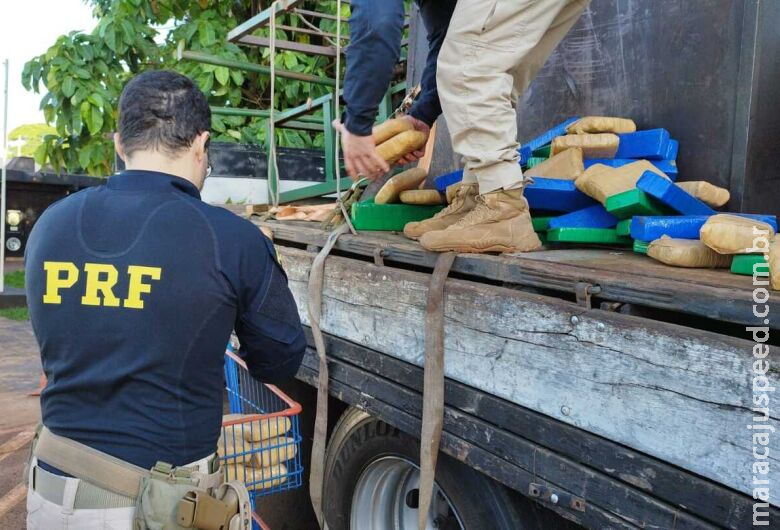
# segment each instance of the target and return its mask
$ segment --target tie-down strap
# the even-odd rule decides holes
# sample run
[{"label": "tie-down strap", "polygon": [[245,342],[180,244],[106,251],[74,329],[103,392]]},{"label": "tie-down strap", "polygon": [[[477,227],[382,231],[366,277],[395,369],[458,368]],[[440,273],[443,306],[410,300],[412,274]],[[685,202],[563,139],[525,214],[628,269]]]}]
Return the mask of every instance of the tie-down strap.
[{"label": "tie-down strap", "polygon": [[444,399],[444,343],[445,283],[456,256],[452,251],[438,256],[432,275],[428,292],[425,322],[425,349],[422,423],[420,439],[420,474],[418,520],[419,530],[425,530],[429,508],[432,498],[436,466],[443,427]]},{"label": "tie-down strap", "polygon": [[[455,258],[456,253],[444,253],[439,256],[432,275],[428,295],[425,325],[425,354],[422,427],[420,460],[421,464],[419,522],[421,530],[425,528],[427,514],[432,498],[435,470],[443,425],[444,387],[444,285]],[[319,360],[317,401],[310,471],[310,499],[321,529],[325,527],[322,509],[323,501],[324,469],[328,421],[328,397],[329,375],[326,349],[320,323],[324,282],[324,269],[325,261],[339,237],[350,230],[346,225],[342,225],[331,233],[325,245],[314,259],[310,270],[308,288],[308,309],[311,328]]]},{"label": "tie-down strap", "polygon": [[310,270],[308,288],[308,308],[309,318],[316,349],[319,359],[317,398],[316,412],[310,469],[310,495],[312,506],[321,528],[325,528],[322,511],[322,501],[324,478],[324,468],[328,421],[328,391],[329,377],[326,348],[320,325],[324,277],[324,269],[325,261],[340,236],[350,231],[350,225],[342,224],[329,235],[327,242],[314,259]]}]

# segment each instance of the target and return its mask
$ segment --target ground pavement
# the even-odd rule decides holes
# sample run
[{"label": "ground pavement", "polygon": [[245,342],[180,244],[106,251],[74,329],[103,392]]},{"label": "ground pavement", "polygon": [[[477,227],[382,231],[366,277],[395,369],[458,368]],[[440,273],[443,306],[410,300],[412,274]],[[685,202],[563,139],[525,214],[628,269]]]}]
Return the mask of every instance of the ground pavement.
[{"label": "ground pavement", "polygon": [[29,322],[21,322],[0,318],[0,465],[3,471],[0,475],[0,528],[10,530],[20,530],[25,528],[25,505],[26,489],[22,482],[23,469],[29,453],[29,444],[32,438],[35,426],[39,419],[39,398],[28,395],[37,389],[40,372],[40,363],[38,349]]}]

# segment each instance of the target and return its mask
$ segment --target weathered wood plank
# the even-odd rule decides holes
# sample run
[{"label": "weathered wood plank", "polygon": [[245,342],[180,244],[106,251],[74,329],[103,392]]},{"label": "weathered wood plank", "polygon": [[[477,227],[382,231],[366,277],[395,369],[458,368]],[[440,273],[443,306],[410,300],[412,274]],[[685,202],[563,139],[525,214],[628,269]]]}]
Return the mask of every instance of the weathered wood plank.
[{"label": "weathered wood plank", "polygon": [[[624,483],[593,471],[585,466],[532,443],[521,437],[492,427],[486,420],[463,413],[451,407],[445,407],[446,431],[469,444],[482,449],[503,460],[503,465],[511,465],[523,470],[528,477],[535,476],[537,483],[544,483],[582,498],[593,508],[597,506],[642,528],[673,528],[677,530],[712,529],[712,525],[657,500],[650,495],[640,492]],[[419,419],[421,415],[422,400],[420,394],[341,362],[331,360],[331,378],[344,383]],[[305,364],[312,370],[316,369],[317,363],[308,357]],[[527,492],[527,484],[521,491]]]},{"label": "weathered wood plank", "polygon": [[[752,524],[752,498],[644,454],[502,399],[485,393],[456,381],[445,380],[445,403],[454,410],[466,415],[482,419],[499,429],[520,436],[549,451],[590,467],[599,473],[627,483],[637,489],[711,522],[733,530],[745,529]],[[329,357],[392,382],[394,388],[406,387],[420,395],[422,391],[422,368],[350,342],[328,335],[324,335]],[[586,486],[587,494],[575,489],[574,493],[592,499],[595,493],[593,488]],[[415,403],[410,406],[404,403],[398,406],[410,412],[419,408]],[[374,395],[373,384],[363,388],[364,392]],[[536,465],[536,470],[546,481],[551,479]],[[780,517],[780,511],[776,510],[771,517]],[[562,486],[571,489],[567,480]],[[486,449],[493,449],[491,442]]]},{"label": "weathered wood plank", "polygon": [[[612,439],[744,492],[751,492],[752,440],[746,427],[752,418],[750,381],[751,343],[711,333],[581,307],[552,298],[459,280],[449,280],[447,287],[445,342],[447,376],[593,433]],[[326,265],[322,330],[418,365],[422,365],[424,309],[428,275],[373,265],[345,258],[331,257]],[[279,247],[299,307],[306,308],[306,279],[312,256],[304,251]],[[780,446],[774,437],[769,444],[771,456]],[[778,386],[777,373],[769,373],[771,382]],[[778,355],[778,348],[771,348],[770,357]],[[777,428],[776,417],[770,421]]]},{"label": "weathered wood plank", "polygon": [[[529,484],[539,479],[532,474],[446,431],[442,437],[441,448],[444,452],[467,464],[471,467],[518,491],[528,489]],[[408,433],[419,432],[421,427],[420,419],[364,393],[362,389],[358,389],[338,380],[332,380],[329,392],[341,400],[365,411]],[[607,528],[617,530],[629,530],[641,528],[598,506],[590,506],[583,512],[576,512],[559,505],[549,505],[551,509],[563,517],[590,528]],[[316,385],[317,371],[303,365],[298,374],[299,378],[311,385]],[[568,493],[564,488],[559,490]]]},{"label": "weathered wood plank", "polygon": [[[600,299],[636,304],[745,325],[763,325],[752,313],[752,279],[722,271],[697,269],[691,270],[669,267],[655,262],[649,258],[624,251],[581,249],[548,250],[520,255],[503,256],[463,254],[456,259],[453,268],[454,272],[492,280],[537,288],[549,289],[573,294],[576,282],[585,281],[601,287]],[[430,268],[435,264],[436,254],[425,251],[417,244],[397,235],[379,232],[369,233],[364,232],[356,236],[347,235],[339,239],[335,249],[372,258],[377,247],[384,249],[385,261]],[[279,222],[257,222],[271,227],[280,242],[289,241],[305,244],[323,245],[328,233],[309,223]],[[768,302],[770,314],[780,313],[780,294],[771,291]],[[780,330],[780,319],[770,319],[769,328]]]}]

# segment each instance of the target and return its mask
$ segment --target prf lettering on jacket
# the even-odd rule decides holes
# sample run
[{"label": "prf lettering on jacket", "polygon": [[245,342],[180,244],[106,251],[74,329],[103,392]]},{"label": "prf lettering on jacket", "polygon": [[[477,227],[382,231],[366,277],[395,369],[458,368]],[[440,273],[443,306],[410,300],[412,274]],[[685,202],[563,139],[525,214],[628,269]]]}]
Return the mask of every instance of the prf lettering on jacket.
[{"label": "prf lettering on jacket", "polygon": [[[144,302],[141,295],[151,293],[152,285],[149,281],[160,281],[162,269],[158,267],[131,265],[127,267],[128,287],[125,299],[121,301],[113,291],[119,277],[119,272],[114,265],[102,263],[85,263],[83,269],[85,278],[83,295],[80,304],[90,306],[121,307],[136,309],[144,309]],[[60,290],[69,289],[76,285],[80,276],[80,270],[74,263],[64,262],[46,261],[43,266],[46,273],[46,289],[43,299],[43,304],[60,304],[62,300]]]}]

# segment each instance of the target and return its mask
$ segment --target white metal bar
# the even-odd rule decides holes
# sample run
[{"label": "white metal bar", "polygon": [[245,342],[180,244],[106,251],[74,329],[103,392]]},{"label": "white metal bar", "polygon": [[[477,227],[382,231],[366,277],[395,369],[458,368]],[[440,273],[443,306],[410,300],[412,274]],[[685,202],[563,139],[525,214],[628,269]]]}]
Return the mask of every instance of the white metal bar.
[{"label": "white metal bar", "polygon": [[8,127],[8,100],[9,66],[9,59],[4,60],[4,103],[3,122],[2,165],[2,172],[0,176],[0,293],[3,293],[5,289],[4,281],[5,267],[5,240],[6,202],[6,187],[8,136],[7,125]]},{"label": "white metal bar", "polygon": [[271,4],[271,6],[241,24],[229,32],[227,38],[228,42],[234,42],[242,37],[251,33],[255,30],[266,25],[270,20],[270,18],[274,16],[280,11],[286,11],[294,7],[303,0],[280,0]]}]

